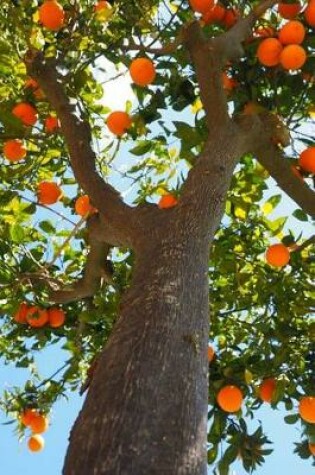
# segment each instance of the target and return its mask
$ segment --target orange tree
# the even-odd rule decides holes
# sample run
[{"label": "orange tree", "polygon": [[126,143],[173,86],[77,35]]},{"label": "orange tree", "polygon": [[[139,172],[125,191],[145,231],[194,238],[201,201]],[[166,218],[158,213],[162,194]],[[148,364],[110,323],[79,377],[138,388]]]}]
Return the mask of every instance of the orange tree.
[{"label": "orange tree", "polygon": [[[68,390],[88,390],[83,408],[72,430],[63,474],[205,474],[209,464],[215,473],[226,474],[234,460],[240,457],[246,471],[253,471],[271,451],[261,425],[251,434],[246,422],[263,403],[286,405],[285,421],[303,428],[295,451],[303,458],[310,458],[315,436],[314,421],[314,322],[311,318],[312,238],[293,230],[315,215],[313,184],[315,146],[310,131],[314,102],[314,0],[307,5],[290,2],[278,6],[275,0],[256,2],[198,0],[94,2],[90,0],[6,1],[1,2],[0,72],[1,209],[0,266],[1,326],[0,345],[3,362],[32,370],[25,386],[4,392],[0,406],[15,421],[21,434],[33,427],[29,449],[41,450],[52,404]],[[42,380],[34,368],[37,354],[53,343],[70,353],[68,360],[52,377]],[[131,79],[133,98],[122,111],[106,108],[107,84],[121,76]],[[296,205],[275,216],[269,214],[289,196]],[[268,199],[271,176],[276,182]]]}]

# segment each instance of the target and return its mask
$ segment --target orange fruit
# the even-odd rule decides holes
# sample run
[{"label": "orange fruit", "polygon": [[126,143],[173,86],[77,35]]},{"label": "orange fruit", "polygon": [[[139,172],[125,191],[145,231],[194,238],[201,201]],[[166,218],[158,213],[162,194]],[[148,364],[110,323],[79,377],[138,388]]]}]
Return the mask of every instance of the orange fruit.
[{"label": "orange fruit", "polygon": [[48,314],[47,310],[38,308],[37,306],[33,306],[29,308],[27,312],[26,317],[27,322],[31,327],[38,328],[42,327],[48,323]]},{"label": "orange fruit", "polygon": [[97,212],[96,208],[94,207],[90,204],[90,200],[88,195],[84,195],[79,197],[78,197],[75,203],[75,210],[77,214],[83,217],[84,216]]},{"label": "orange fruit", "polygon": [[31,418],[29,425],[29,426],[33,433],[39,434],[44,432],[48,429],[49,423],[49,422],[48,418],[44,415],[39,413],[35,413]]},{"label": "orange fruit", "polygon": [[36,98],[37,99],[42,99],[44,96],[44,94],[37,81],[32,78],[28,78],[25,83],[25,88],[27,89],[31,89],[33,93],[33,94]]},{"label": "orange fruit", "polygon": [[223,18],[222,21],[226,28],[230,28],[237,22],[239,15],[239,11],[235,9],[227,9]]},{"label": "orange fruit", "polygon": [[310,173],[315,174],[315,146],[313,146],[306,149],[300,154],[298,162],[300,167],[304,170]]},{"label": "orange fruit", "polygon": [[48,315],[49,323],[50,327],[55,328],[57,328],[63,325],[65,320],[65,314],[63,310],[59,308],[55,307],[53,307],[48,310]]},{"label": "orange fruit", "polygon": [[301,4],[299,2],[293,3],[288,3],[282,2],[278,4],[278,12],[281,16],[282,18],[287,19],[291,19],[296,17],[301,10],[302,8]]},{"label": "orange fruit", "polygon": [[27,303],[23,302],[19,305],[19,307],[13,318],[15,321],[16,322],[22,324],[26,324],[27,322],[26,318],[27,312],[29,307]]},{"label": "orange fruit", "polygon": [[43,437],[39,434],[34,434],[29,438],[28,443],[28,447],[30,451],[35,452],[41,451],[44,447],[45,443]]},{"label": "orange fruit", "polygon": [[45,131],[48,133],[52,133],[56,131],[60,126],[60,124],[58,118],[50,115],[46,117],[44,123]]},{"label": "orange fruit", "polygon": [[237,81],[229,76],[227,76],[229,75],[225,72],[222,73],[222,78],[223,88],[226,92],[230,92],[238,85]]},{"label": "orange fruit", "polygon": [[161,209],[165,209],[173,207],[176,205],[177,205],[178,201],[176,197],[174,195],[170,194],[166,194],[161,197],[159,201],[158,206]]},{"label": "orange fruit", "polygon": [[212,346],[208,346],[207,354],[208,356],[208,362],[211,363],[214,358],[215,354],[215,352]]},{"label": "orange fruit", "polygon": [[205,13],[213,7],[214,1],[215,0],[189,0],[190,5],[193,11],[200,13]]},{"label": "orange fruit", "polygon": [[308,445],[310,453],[314,456],[315,456],[315,443],[310,443],[310,441]]},{"label": "orange fruit", "polygon": [[304,39],[306,31],[302,23],[296,20],[293,20],[286,23],[280,30],[278,34],[278,38],[283,45],[294,44],[301,44]]},{"label": "orange fruit", "polygon": [[106,121],[107,126],[112,133],[118,136],[122,135],[130,128],[132,124],[132,120],[129,115],[125,112],[121,111],[113,111],[108,117]]},{"label": "orange fruit", "polygon": [[40,414],[34,409],[28,408],[27,407],[20,415],[20,420],[22,424],[26,426],[30,426],[31,423],[34,417],[35,417]]},{"label": "orange fruit", "polygon": [[143,58],[137,58],[132,61],[129,70],[132,79],[135,84],[142,87],[146,86],[150,84],[154,81],[156,75],[156,71],[153,63],[150,59],[142,57]]},{"label": "orange fruit", "polygon": [[106,1],[99,1],[94,7],[94,11],[97,13],[101,12],[106,9],[111,8],[109,3]]},{"label": "orange fruit", "polygon": [[213,8],[208,11],[204,13],[202,18],[204,22],[206,25],[214,23],[219,23],[224,20],[223,19],[225,15],[226,11],[226,9],[219,3],[217,3]]},{"label": "orange fruit", "polygon": [[50,30],[57,31],[63,27],[64,21],[65,16],[64,11],[61,5],[57,1],[53,0],[46,0],[39,8],[39,20],[45,28]]},{"label": "orange fruit", "polygon": [[18,139],[13,139],[5,142],[3,148],[3,153],[6,159],[7,159],[12,162],[16,162],[25,158],[26,154],[26,149],[22,141]]},{"label": "orange fruit", "polygon": [[308,4],[308,5],[304,12],[304,17],[307,24],[314,28],[315,26],[315,1],[310,1]]},{"label": "orange fruit", "polygon": [[278,39],[274,38],[265,38],[259,45],[257,51],[257,57],[261,64],[271,67],[279,64],[280,59],[280,55],[283,49],[283,47],[281,43]]},{"label": "orange fruit", "polygon": [[274,378],[267,378],[260,384],[258,392],[259,396],[262,401],[270,403],[272,399],[274,392],[276,388],[276,382]]},{"label": "orange fruit", "polygon": [[21,102],[14,106],[12,110],[12,114],[22,121],[23,124],[27,126],[32,126],[36,123],[38,118],[36,109],[30,104],[25,102]]},{"label": "orange fruit", "polygon": [[287,70],[295,70],[299,69],[303,66],[307,59],[307,55],[303,47],[295,44],[291,44],[285,47],[284,47],[280,55],[280,62],[283,68]]},{"label": "orange fruit", "polygon": [[227,385],[220,389],[217,395],[217,402],[221,409],[227,412],[238,412],[241,407],[243,400],[243,395],[240,389],[233,385]]},{"label": "orange fruit", "polygon": [[274,244],[268,247],[268,248],[266,252],[266,259],[267,263],[273,266],[278,267],[282,267],[288,264],[288,263],[290,259],[290,253],[287,247],[281,243],[277,243],[279,244]]},{"label": "orange fruit", "polygon": [[315,397],[313,396],[306,396],[302,397],[299,403],[299,413],[301,418],[305,421],[311,424],[315,424]]},{"label": "orange fruit", "polygon": [[38,184],[38,199],[39,203],[47,205],[53,204],[57,202],[60,198],[62,195],[62,191],[60,187],[55,183],[53,182],[43,181]]},{"label": "orange fruit", "polygon": [[35,79],[31,78],[28,78],[25,82],[25,88],[35,89],[39,88],[39,84],[38,83]]}]

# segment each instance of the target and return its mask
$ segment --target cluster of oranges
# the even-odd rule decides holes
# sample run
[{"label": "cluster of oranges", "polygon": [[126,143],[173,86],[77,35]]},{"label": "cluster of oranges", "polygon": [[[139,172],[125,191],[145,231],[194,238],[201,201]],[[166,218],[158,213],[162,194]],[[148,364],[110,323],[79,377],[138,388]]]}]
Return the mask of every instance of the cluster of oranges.
[{"label": "cluster of oranges", "polygon": [[39,412],[35,409],[30,408],[26,408],[19,416],[20,421],[24,427],[28,427],[31,431],[31,435],[28,441],[28,447],[30,451],[35,452],[41,451],[44,447],[45,443],[44,439],[41,434],[47,431],[49,424],[49,420],[47,416]]},{"label": "cluster of oranges", "polygon": [[202,23],[206,25],[216,23],[221,24],[227,28],[232,27],[236,22],[239,16],[239,11],[234,8],[225,8],[222,4],[218,2],[215,5],[214,0],[189,0],[190,5],[192,10],[202,15]]},{"label": "cluster of oranges", "polygon": [[65,320],[65,314],[63,310],[57,307],[52,307],[47,309],[41,308],[35,305],[30,305],[23,301],[19,306],[17,311],[14,315],[13,318],[16,323],[23,324],[27,324],[34,328],[40,328],[45,326],[49,326],[52,328],[59,328],[64,324]]},{"label": "cluster of oranges", "polygon": [[[278,38],[273,36],[277,33],[269,28],[269,37],[263,40],[260,44],[257,51],[257,56],[260,62],[265,66],[272,67],[281,64],[284,69],[289,70],[298,70],[303,66],[307,58],[307,54],[305,50],[301,45],[305,39],[306,31],[305,27],[301,21],[294,19],[301,11],[302,7],[300,2],[290,4],[280,3],[278,7],[278,11],[281,16],[289,21],[281,27],[277,34]],[[311,27],[315,27],[315,1],[311,0],[303,13],[304,21]],[[268,37],[268,34],[263,35]]]},{"label": "cluster of oranges", "polygon": [[[18,103],[13,107],[12,112],[13,116],[20,120],[22,124],[28,127],[31,127],[35,125],[38,119],[38,114],[36,108],[30,103],[22,101]],[[17,162],[24,159],[26,157],[27,151],[25,144],[21,139],[11,139],[4,142],[3,150],[4,157],[11,162]],[[59,129],[60,125],[58,118],[54,115],[50,114],[44,119],[44,129],[46,133],[51,134],[55,132]],[[31,87],[34,93],[34,97],[36,97],[36,93],[41,93],[41,89],[39,89],[37,82],[32,79],[26,81],[26,87]]]},{"label": "cluster of oranges", "polygon": [[[237,413],[241,408],[244,398],[242,391],[238,386],[231,384],[228,385],[224,385],[218,392],[216,396],[216,401],[219,407],[225,412],[230,413]],[[302,396],[299,402],[298,411],[302,420],[310,424],[315,424],[315,396]],[[272,377],[263,380],[257,388],[257,395],[260,400],[266,403],[271,403],[276,394],[277,386],[277,380]],[[208,360],[209,364],[212,362],[215,356],[215,352],[212,346],[208,346]],[[315,444],[309,443],[309,449],[312,454],[315,455]]]}]

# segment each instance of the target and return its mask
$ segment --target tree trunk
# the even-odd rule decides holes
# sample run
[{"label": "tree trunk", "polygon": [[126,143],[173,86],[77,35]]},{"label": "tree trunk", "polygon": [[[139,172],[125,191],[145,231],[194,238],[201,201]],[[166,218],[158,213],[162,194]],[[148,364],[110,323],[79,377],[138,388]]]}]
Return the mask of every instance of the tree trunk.
[{"label": "tree trunk", "polygon": [[234,130],[225,129],[226,137],[219,137],[208,143],[188,179],[178,206],[154,216],[154,221],[140,228],[136,249],[136,263],[131,287],[122,300],[119,319],[107,344],[102,353],[85,402],[71,433],[63,475],[207,475],[206,447],[208,388],[208,365],[207,354],[209,315],[208,294],[208,262],[209,246],[222,217],[226,195],[237,157],[242,156]]},{"label": "tree trunk", "polygon": [[160,474],[167,475],[205,475],[207,470],[206,458],[207,395],[208,287],[208,235],[201,241],[182,232],[180,227],[172,226],[172,232],[167,235],[160,233],[154,240],[148,239],[137,259],[132,285],[122,302],[119,319],[112,335],[102,354],[94,376],[83,408],[71,432],[70,442],[63,473],[67,475],[149,475]]}]

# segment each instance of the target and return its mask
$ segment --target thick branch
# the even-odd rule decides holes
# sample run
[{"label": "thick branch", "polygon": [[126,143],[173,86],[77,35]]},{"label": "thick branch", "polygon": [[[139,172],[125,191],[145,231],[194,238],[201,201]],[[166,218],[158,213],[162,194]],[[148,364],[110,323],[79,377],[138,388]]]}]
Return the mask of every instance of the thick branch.
[{"label": "thick branch", "polygon": [[304,182],[292,172],[291,164],[284,159],[282,152],[270,143],[269,146],[263,146],[254,151],[256,157],[259,161],[267,170],[280,187],[291,199],[295,201],[300,208],[306,213],[315,219],[315,192]]},{"label": "thick branch", "polygon": [[196,74],[200,89],[200,95],[206,114],[207,122],[210,133],[219,127],[223,127],[227,123],[229,119],[226,96],[222,85],[221,68],[221,60],[218,55],[214,44],[208,41],[204,35],[199,23],[195,21],[188,24],[183,31],[184,41],[195,67]]},{"label": "thick branch", "polygon": [[107,220],[114,226],[120,227],[124,226],[127,230],[130,223],[131,213],[131,208],[124,203],[116,190],[104,181],[97,172],[95,166],[95,155],[91,147],[91,131],[88,122],[83,120],[79,116],[75,106],[66,94],[62,83],[62,79],[58,73],[53,60],[46,59],[42,53],[35,53],[31,51],[25,61],[29,75],[35,78],[40,84],[53,108],[56,110],[69,151],[71,163],[75,176],[79,184],[90,197],[93,203]]},{"label": "thick branch", "polygon": [[72,285],[61,290],[53,291],[50,294],[50,301],[57,303],[67,303],[89,297],[93,297],[96,292],[100,288],[102,279],[107,283],[112,283],[111,274],[112,274],[111,267],[111,262],[107,260],[107,258],[110,248],[109,244],[99,241],[92,241],[90,245],[90,249],[88,254],[83,277]]}]

